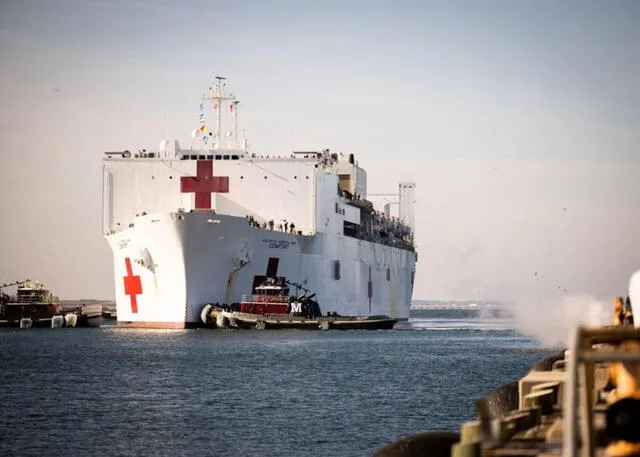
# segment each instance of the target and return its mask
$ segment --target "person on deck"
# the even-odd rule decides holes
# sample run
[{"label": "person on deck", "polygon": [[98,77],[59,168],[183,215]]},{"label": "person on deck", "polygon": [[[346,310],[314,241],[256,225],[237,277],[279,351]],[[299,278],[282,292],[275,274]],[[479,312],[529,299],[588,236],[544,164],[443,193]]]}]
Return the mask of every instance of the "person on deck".
[{"label": "person on deck", "polygon": [[623,325],[635,326],[634,325],[634,318],[631,305],[631,301],[629,296],[627,296],[625,302],[623,310]]},{"label": "person on deck", "polygon": [[622,297],[616,297],[614,303],[614,326],[622,326],[624,321],[624,303]]}]

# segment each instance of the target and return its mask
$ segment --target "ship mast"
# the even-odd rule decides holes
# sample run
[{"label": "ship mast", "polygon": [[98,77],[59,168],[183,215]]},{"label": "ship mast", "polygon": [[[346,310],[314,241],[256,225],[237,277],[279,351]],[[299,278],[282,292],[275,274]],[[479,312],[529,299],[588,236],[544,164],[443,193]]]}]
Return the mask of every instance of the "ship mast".
[{"label": "ship mast", "polygon": [[214,101],[213,107],[216,112],[216,132],[215,130],[213,149],[220,149],[221,145],[221,114],[222,102],[230,100],[235,100],[235,98],[231,93],[225,92],[226,82],[226,77],[216,76],[215,78],[215,82],[210,89],[210,94],[201,96],[203,100],[210,100]]},{"label": "ship mast", "polygon": [[232,148],[237,150],[238,146],[238,107],[239,101],[235,99],[230,106],[230,108],[233,113],[233,121],[231,133],[232,143]]}]

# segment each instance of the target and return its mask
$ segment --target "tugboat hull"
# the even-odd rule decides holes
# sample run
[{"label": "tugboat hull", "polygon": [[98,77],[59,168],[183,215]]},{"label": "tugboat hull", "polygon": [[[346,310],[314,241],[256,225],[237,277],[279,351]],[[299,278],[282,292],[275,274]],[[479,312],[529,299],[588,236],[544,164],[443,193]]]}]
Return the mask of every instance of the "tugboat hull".
[{"label": "tugboat hull", "polygon": [[211,317],[208,321],[208,326],[220,328],[263,329],[289,329],[322,330],[389,330],[393,328],[397,320],[386,316],[350,317],[337,316],[309,318],[301,316],[275,315],[265,315],[212,309]]}]

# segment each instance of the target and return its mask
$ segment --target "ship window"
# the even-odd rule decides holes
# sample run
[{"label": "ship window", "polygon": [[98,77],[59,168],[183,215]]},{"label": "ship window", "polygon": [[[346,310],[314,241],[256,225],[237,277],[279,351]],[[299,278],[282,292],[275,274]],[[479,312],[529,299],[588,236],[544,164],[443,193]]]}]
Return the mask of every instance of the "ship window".
[{"label": "ship window", "polygon": [[207,160],[213,160],[214,156],[212,155],[207,155]]},{"label": "ship window", "polygon": [[216,155],[215,158],[215,160],[221,160],[222,158],[222,156],[220,155]]},{"label": "ship window", "polygon": [[390,268],[387,268],[386,271],[386,280],[389,281],[390,281]]},{"label": "ship window", "polygon": [[237,155],[232,155],[231,158],[233,160],[238,160],[239,158],[239,156]]},{"label": "ship window", "polygon": [[350,188],[351,186],[351,176],[348,174],[339,174],[338,177],[339,177],[339,181],[338,186],[341,191],[351,192]]},{"label": "ship window", "polygon": [[147,157],[150,158],[155,158],[155,153],[148,153]]},{"label": "ship window", "polygon": [[297,179],[297,176],[294,176],[294,179]]},{"label": "ship window", "polygon": [[339,207],[337,201],[335,204],[335,213],[338,213],[339,211]]},{"label": "ship window", "polygon": [[179,158],[182,160],[187,160],[189,159],[188,155],[183,155]]},{"label": "ship window", "polygon": [[204,155],[199,155],[198,158],[200,160],[205,160],[206,156]]},{"label": "ship window", "polygon": [[190,158],[192,160],[197,160],[197,155],[191,155]]},{"label": "ship window", "polygon": [[240,179],[244,179],[244,177],[242,176],[240,176]]},{"label": "ship window", "polygon": [[169,176],[169,179],[173,179],[173,177],[171,176]]},{"label": "ship window", "polygon": [[227,155],[223,155],[223,160],[229,160],[229,157],[231,156]]},{"label": "ship window", "polygon": [[347,221],[343,221],[343,235],[351,237],[357,237],[358,235],[359,227],[357,224]]},{"label": "ship window", "polygon": [[334,260],[333,270],[334,268],[333,275],[335,280],[340,280],[341,278],[341,273],[340,262],[341,261],[337,260],[335,262]]}]

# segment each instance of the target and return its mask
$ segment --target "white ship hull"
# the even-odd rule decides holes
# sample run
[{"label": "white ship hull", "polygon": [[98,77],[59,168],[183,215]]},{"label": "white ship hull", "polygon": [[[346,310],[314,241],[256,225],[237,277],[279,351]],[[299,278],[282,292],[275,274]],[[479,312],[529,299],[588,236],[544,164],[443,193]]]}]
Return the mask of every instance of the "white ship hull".
[{"label": "white ship hull", "polygon": [[122,326],[162,328],[179,328],[199,326],[201,309],[208,303],[230,304],[240,302],[242,295],[251,294],[256,281],[267,276],[284,276],[290,281],[299,282],[316,294],[322,313],[335,312],[347,316],[387,315],[399,319],[408,319],[413,283],[415,254],[407,250],[335,234],[298,235],[250,226],[244,218],[217,214],[207,211],[159,213],[138,217],[134,227],[106,237],[113,249],[118,323]]}]

